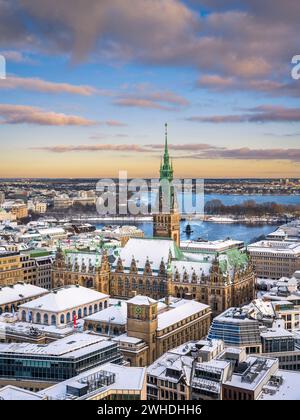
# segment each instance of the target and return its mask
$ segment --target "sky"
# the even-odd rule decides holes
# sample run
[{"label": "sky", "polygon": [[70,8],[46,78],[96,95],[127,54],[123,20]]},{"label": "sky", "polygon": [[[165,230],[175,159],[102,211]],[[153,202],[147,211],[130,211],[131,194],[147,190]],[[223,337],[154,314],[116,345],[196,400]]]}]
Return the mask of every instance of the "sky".
[{"label": "sky", "polygon": [[48,0],[0,0],[0,53],[6,60],[6,79],[0,79],[0,178],[23,177],[117,177],[120,171],[127,171],[129,177],[152,177],[158,174],[164,139],[164,124],[168,122],[168,140],[176,177],[233,178],[300,178],[300,81],[292,78],[292,57],[300,53],[299,21],[300,15],[300,1],[294,0],[147,0],[126,1],[122,0],[62,0],[55,2]]}]

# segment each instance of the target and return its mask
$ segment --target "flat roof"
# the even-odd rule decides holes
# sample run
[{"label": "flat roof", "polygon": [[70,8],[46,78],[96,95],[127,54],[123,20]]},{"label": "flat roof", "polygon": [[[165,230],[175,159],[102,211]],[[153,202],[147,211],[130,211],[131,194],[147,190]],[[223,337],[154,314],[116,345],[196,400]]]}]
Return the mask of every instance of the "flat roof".
[{"label": "flat roof", "polygon": [[73,334],[48,344],[17,343],[0,343],[0,354],[15,354],[48,356],[65,357],[76,357],[88,353],[95,347],[95,350],[109,346],[113,344],[111,341],[104,337],[99,335],[86,333],[75,333]]},{"label": "flat roof", "polygon": [[33,392],[20,388],[19,388],[15,386],[9,385],[0,389],[0,399],[5,400],[43,400],[44,398],[43,396]]},{"label": "flat roof", "polygon": [[263,392],[259,395],[259,400],[300,400],[300,372],[296,371],[292,371],[278,370],[276,376],[281,376],[283,380],[282,384],[278,386],[272,386],[268,383],[263,389]]},{"label": "flat roof", "polygon": [[[72,386],[73,385],[80,386],[81,380],[88,377],[104,371],[115,375],[115,382],[110,385],[102,387],[104,392],[109,389],[113,390],[128,391],[126,390],[135,391],[141,391],[143,388],[146,372],[146,368],[138,367],[129,367],[110,363],[106,363],[90,370],[86,371],[79,375],[45,389],[38,392],[38,395],[55,399],[73,399],[70,395],[68,396],[66,389],[68,385]],[[100,387],[92,392],[92,394],[99,392],[102,388]],[[82,398],[88,397],[90,393],[88,393]]]}]

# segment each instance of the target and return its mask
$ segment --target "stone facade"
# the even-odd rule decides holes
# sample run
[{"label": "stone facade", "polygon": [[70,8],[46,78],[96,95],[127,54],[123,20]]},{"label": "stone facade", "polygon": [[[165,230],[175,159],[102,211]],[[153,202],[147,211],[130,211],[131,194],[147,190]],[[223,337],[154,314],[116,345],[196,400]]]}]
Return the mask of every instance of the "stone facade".
[{"label": "stone facade", "polygon": [[102,293],[109,293],[110,267],[107,255],[105,251],[101,256],[96,253],[65,252],[60,248],[59,248],[56,255],[52,270],[52,287],[57,288],[69,285],[77,284],[83,287],[92,288]]}]

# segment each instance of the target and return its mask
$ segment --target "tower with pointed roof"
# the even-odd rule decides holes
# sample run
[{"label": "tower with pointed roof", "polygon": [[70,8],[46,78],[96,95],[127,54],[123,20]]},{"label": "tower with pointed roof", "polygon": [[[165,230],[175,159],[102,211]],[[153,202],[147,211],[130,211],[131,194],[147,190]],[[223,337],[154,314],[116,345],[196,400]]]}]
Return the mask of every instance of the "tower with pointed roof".
[{"label": "tower with pointed roof", "polygon": [[165,139],[164,154],[161,162],[160,171],[160,183],[157,200],[157,210],[153,217],[153,229],[154,237],[173,239],[178,247],[180,244],[180,215],[178,210],[176,196],[174,186],[172,185],[173,177],[173,166],[169,155],[168,144],[168,139],[167,124],[165,124]]}]

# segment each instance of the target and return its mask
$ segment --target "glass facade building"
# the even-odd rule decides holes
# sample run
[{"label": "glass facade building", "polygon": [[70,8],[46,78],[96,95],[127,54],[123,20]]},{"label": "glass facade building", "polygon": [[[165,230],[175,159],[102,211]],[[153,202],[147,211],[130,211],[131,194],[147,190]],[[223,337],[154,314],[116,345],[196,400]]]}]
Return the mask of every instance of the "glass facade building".
[{"label": "glass facade building", "polygon": [[[59,382],[75,376],[87,370],[103,364],[109,362],[120,364],[123,360],[119,350],[118,344],[111,341],[96,343],[62,354],[39,354],[39,349],[44,345],[33,345],[33,351],[28,346],[26,351],[22,352],[20,347],[10,352],[8,347],[6,349],[0,346],[0,379],[12,379],[21,380]],[[13,346],[9,343],[7,346]]]},{"label": "glass facade building", "polygon": [[214,318],[208,334],[208,339],[218,339],[223,340],[226,346],[241,347],[245,347],[248,353],[258,353],[261,348],[261,341],[258,321],[249,319],[239,309],[231,308],[215,318]]}]

